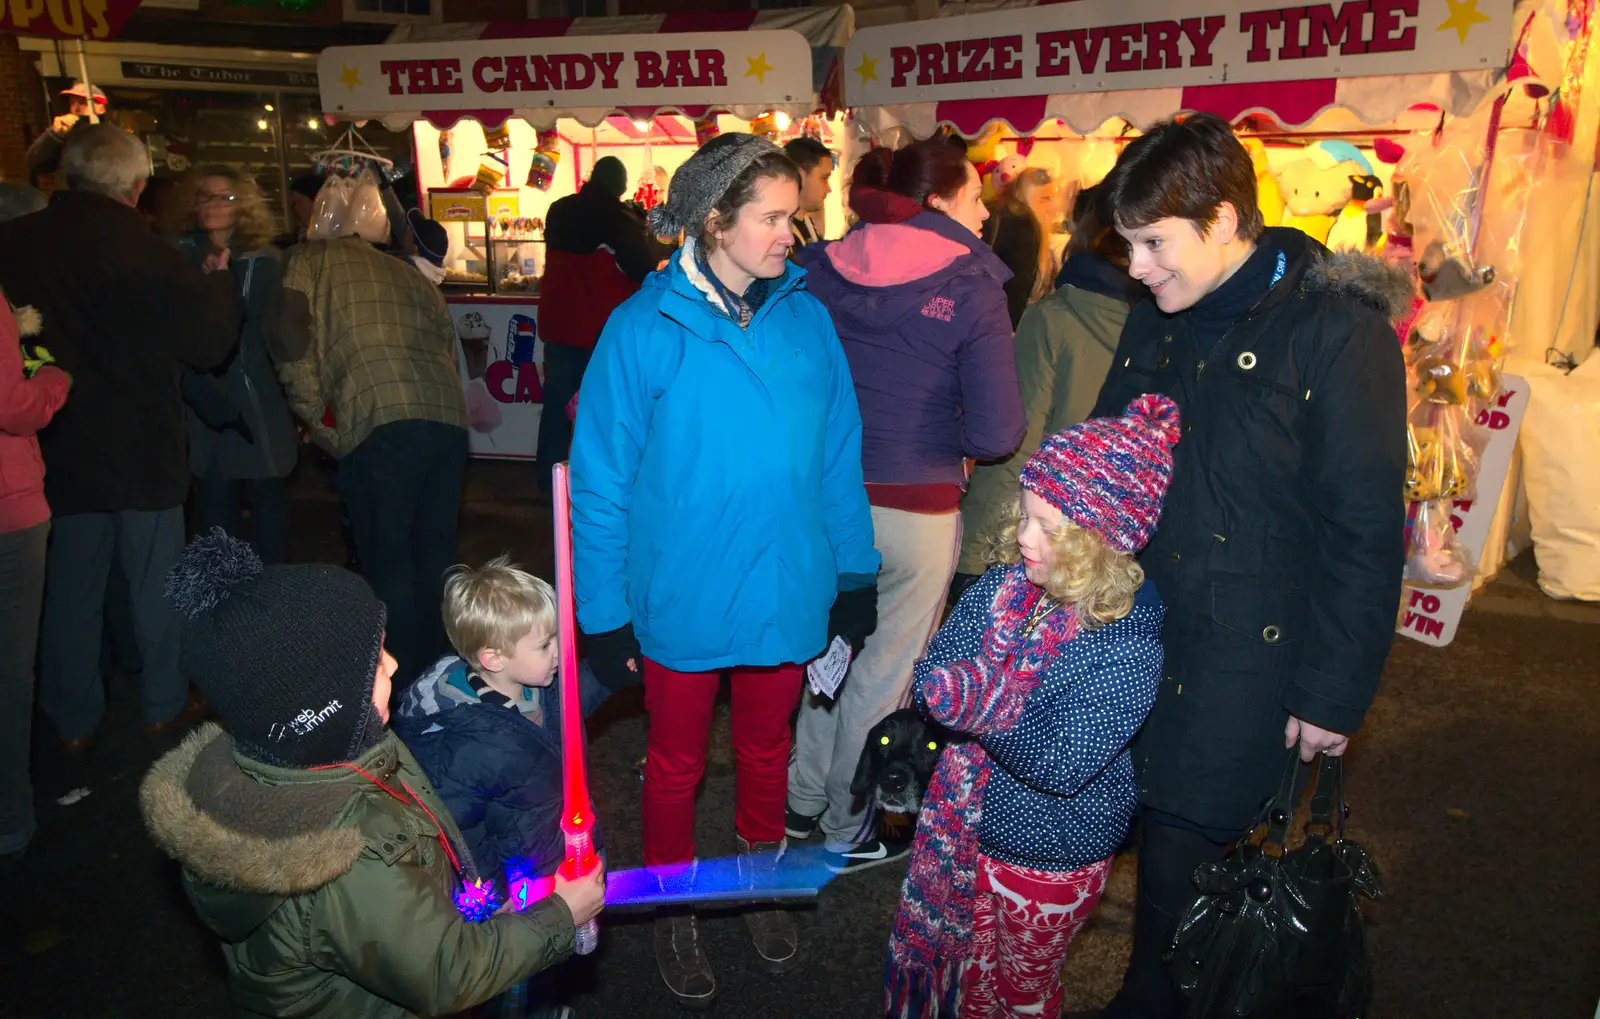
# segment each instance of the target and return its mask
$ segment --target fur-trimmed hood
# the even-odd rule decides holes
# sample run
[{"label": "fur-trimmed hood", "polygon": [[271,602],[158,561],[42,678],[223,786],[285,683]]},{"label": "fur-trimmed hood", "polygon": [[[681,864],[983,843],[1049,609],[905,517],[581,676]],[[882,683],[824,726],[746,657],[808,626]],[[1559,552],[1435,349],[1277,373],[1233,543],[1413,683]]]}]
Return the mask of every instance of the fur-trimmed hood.
[{"label": "fur-trimmed hood", "polygon": [[1305,260],[1301,281],[1308,291],[1355,299],[1381,312],[1391,322],[1400,320],[1410,313],[1416,292],[1410,273],[1375,255],[1358,251],[1332,251],[1298,230],[1291,228],[1268,228],[1259,244],[1276,245],[1287,253],[1292,261],[1298,255]]},{"label": "fur-trimmed hood", "polygon": [[[262,767],[235,756],[232,739],[215,723],[207,723],[155,763],[140,785],[140,805],[146,826],[156,844],[201,883],[239,894],[227,910],[200,909],[206,921],[224,937],[243,935],[266,918],[287,897],[316,890],[349,871],[364,849],[365,838],[355,826],[333,824],[349,799],[359,791],[359,779],[346,773],[318,775],[317,780],[273,784],[245,770]],[[399,759],[390,735],[365,757],[392,772]]]}]

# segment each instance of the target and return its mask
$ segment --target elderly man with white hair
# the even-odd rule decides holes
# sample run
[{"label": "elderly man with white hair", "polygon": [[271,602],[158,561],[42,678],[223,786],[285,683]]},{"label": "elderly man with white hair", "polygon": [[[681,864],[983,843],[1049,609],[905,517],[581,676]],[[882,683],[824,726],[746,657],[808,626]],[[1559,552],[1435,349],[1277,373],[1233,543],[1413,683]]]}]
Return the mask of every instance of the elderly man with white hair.
[{"label": "elderly man with white hair", "polygon": [[[80,127],[66,139],[60,167],[68,189],[56,191],[44,211],[0,225],[0,285],[15,306],[34,306],[43,316],[39,342],[73,378],[72,394],[40,439],[46,470],[46,494],[54,519],[48,555],[40,643],[40,703],[67,751],[85,750],[102,722],[105,700],[99,660],[104,595],[113,556],[117,556],[130,585],[135,629],[143,662],[143,723],[150,734],[178,727],[201,713],[178,669],[178,622],[163,597],[164,581],[185,543],[182,510],[189,486],[184,412],[178,385],[180,362],[208,370],[229,358],[237,332],[231,273],[196,270],[178,251],[154,236],[136,206],[151,170],[144,144],[111,123]],[[211,256],[207,269],[225,268],[227,252]]]}]

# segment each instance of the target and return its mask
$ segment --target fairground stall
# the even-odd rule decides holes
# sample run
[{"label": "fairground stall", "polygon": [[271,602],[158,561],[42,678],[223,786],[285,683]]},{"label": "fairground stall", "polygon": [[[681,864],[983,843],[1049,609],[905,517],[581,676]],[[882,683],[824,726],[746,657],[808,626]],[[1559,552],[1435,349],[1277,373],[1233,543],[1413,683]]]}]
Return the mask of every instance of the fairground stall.
[{"label": "fairground stall", "polygon": [[[970,157],[1000,185],[1028,165],[1048,169],[1068,194],[1105,176],[1125,141],[1153,122],[1184,112],[1209,112],[1231,121],[1256,160],[1259,191],[1268,225],[1292,225],[1333,247],[1370,250],[1412,268],[1426,297],[1396,329],[1412,373],[1407,584],[1398,628],[1409,637],[1448,644],[1474,583],[1496,571],[1508,553],[1508,533],[1532,523],[1543,575],[1551,593],[1600,598],[1600,498],[1588,498],[1587,548],[1572,553],[1569,489],[1553,483],[1543,435],[1526,435],[1527,471],[1515,464],[1520,418],[1543,382],[1547,349],[1570,365],[1595,347],[1600,210],[1594,191],[1598,69],[1590,51],[1592,0],[1361,0],[1275,8],[1250,0],[1214,0],[1177,11],[1161,0],[1082,0],[1067,4],[1004,3],[979,13],[863,30],[852,38],[845,57],[846,93],[858,135],[885,144],[952,130],[968,140]],[[1589,464],[1600,441],[1600,413],[1586,431],[1569,420],[1560,434],[1583,437]],[[1582,583],[1556,576],[1546,562],[1587,576]]]},{"label": "fairground stall", "polygon": [[[414,137],[421,209],[445,224],[450,238],[444,286],[461,341],[461,370],[468,397],[474,456],[533,459],[543,401],[539,308],[542,302],[585,299],[585,295],[540,293],[544,219],[552,202],[579,190],[599,157],[616,156],[627,167],[632,200],[644,211],[664,198],[672,173],[701,144],[722,131],[756,131],[781,142],[805,133],[837,149],[840,58],[853,21],[849,7],[812,10],[404,26],[383,46],[331,48],[319,56],[318,75],[324,114],[355,125],[374,120],[393,130],[409,129]],[[826,215],[843,224],[836,195]]]}]

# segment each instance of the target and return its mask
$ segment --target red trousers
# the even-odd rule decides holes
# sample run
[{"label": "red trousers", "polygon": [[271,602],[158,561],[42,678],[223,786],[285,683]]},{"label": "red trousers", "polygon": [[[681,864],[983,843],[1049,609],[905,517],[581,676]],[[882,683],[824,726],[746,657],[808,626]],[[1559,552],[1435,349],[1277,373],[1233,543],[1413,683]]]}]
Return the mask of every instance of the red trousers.
[{"label": "red trousers", "polygon": [[1014,1017],[1055,1016],[1061,1012],[1062,970],[1070,942],[1096,908],[1111,870],[1110,858],[1072,872],[1053,872],[1017,866],[979,854],[971,955],[960,973],[958,1019],[1010,1019]]},{"label": "red trousers", "polygon": [[[695,857],[695,793],[705,768],[713,708],[721,673],[679,673],[646,658],[644,665],[645,702],[649,720],[642,809],[644,863],[649,867],[687,863]],[[791,737],[790,720],[798,704],[803,678],[803,665],[738,668],[731,670],[731,727],[736,766],[735,831],[748,842],[777,842],[784,838],[784,818]]]}]

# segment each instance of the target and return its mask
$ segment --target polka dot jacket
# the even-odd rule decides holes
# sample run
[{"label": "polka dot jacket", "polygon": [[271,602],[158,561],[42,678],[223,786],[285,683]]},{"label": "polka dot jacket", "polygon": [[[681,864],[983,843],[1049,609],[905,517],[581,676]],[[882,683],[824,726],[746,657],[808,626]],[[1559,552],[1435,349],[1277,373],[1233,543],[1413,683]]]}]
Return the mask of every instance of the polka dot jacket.
[{"label": "polka dot jacket", "polygon": [[[978,840],[987,855],[1015,864],[1049,870],[1073,870],[1112,855],[1125,839],[1137,806],[1137,789],[1128,745],[1154,704],[1162,665],[1161,627],[1165,611],[1153,585],[1146,581],[1129,616],[1094,631],[1082,630],[1047,668],[1015,724],[1009,730],[981,737],[994,763],[984,796]],[[914,670],[918,685],[934,667],[976,657],[989,624],[989,609],[1006,571],[995,566],[967,591]]]}]

